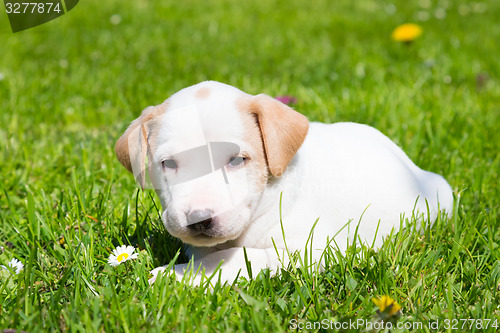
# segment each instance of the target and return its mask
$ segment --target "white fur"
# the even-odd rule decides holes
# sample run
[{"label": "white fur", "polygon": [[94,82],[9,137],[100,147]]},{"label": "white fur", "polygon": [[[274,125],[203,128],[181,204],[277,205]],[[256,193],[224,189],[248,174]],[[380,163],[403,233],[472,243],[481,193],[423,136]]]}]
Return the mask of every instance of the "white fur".
[{"label": "white fur", "polygon": [[[221,276],[222,280],[232,282],[237,275],[246,276],[247,271],[243,252],[245,248],[254,273],[266,267],[274,270],[280,266],[273,243],[283,252],[285,247],[280,222],[280,194],[282,193],[282,221],[287,245],[290,251],[303,249],[315,221],[319,220],[314,230],[313,257],[317,260],[329,241],[335,236],[331,244],[343,251],[351,240],[359,222],[358,236],[366,243],[378,247],[393,228],[399,229],[401,217],[409,219],[417,212],[426,214],[429,204],[431,219],[435,219],[439,209],[451,212],[453,207],[452,190],[444,178],[439,175],[419,169],[397,145],[373,127],[352,123],[321,124],[311,122],[308,135],[281,178],[271,178],[265,187],[258,187],[258,166],[251,163],[243,167],[225,170],[230,184],[224,184],[222,169],[189,182],[168,186],[177,174],[161,169],[161,160],[173,154],[216,141],[237,143],[251,158],[255,153],[251,144],[245,140],[243,119],[236,106],[237,98],[246,94],[235,88],[216,82],[204,82],[180,91],[168,100],[168,110],[162,117],[152,169],[151,177],[164,209],[163,217],[166,228],[174,236],[193,246],[189,250],[194,256],[195,271],[202,264],[208,276],[223,260]],[[186,210],[212,208],[218,219],[210,235],[192,235],[187,228]],[[207,98],[198,98],[194,95],[203,86],[211,91]],[[188,264],[174,266],[175,272],[180,279]],[[153,270],[154,278],[165,266]],[[199,275],[194,278],[195,285],[201,281]]]}]

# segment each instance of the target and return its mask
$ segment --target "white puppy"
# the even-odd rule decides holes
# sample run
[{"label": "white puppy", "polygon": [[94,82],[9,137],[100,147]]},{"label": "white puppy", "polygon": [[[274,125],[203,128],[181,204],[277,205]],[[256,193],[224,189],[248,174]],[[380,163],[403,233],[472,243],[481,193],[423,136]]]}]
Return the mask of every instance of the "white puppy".
[{"label": "white puppy", "polygon": [[[328,243],[344,252],[356,229],[360,239],[370,245],[380,246],[383,237],[399,227],[401,218],[411,219],[418,212],[426,215],[429,209],[431,220],[435,219],[440,209],[451,213],[453,205],[452,190],[443,177],[419,168],[388,138],[372,127],[353,123],[322,124],[308,122],[307,118],[280,102],[266,95],[252,96],[226,84],[210,81],[183,89],[159,105],[146,108],[116,143],[116,152],[119,160],[139,181],[142,187],[146,186],[146,171],[161,201],[163,222],[168,232],[190,246],[189,251],[194,257],[195,271],[201,264],[207,275],[212,273],[222,261],[221,280],[231,282],[238,275],[247,276],[244,247],[254,273],[264,268],[277,269],[280,264],[274,245],[280,253],[287,246],[289,251],[303,250],[315,222],[312,258],[318,260]],[[177,276],[182,277],[187,264],[174,266]],[[195,284],[200,282],[199,274],[194,280]],[[163,267],[154,270],[155,276]]]}]

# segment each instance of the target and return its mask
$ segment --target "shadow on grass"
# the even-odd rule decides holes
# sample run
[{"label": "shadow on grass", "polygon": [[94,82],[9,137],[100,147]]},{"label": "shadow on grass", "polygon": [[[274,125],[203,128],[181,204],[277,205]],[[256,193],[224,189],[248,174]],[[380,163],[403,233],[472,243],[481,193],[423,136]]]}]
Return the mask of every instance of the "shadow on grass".
[{"label": "shadow on grass", "polygon": [[[135,200],[135,224],[131,222],[130,216],[128,214],[128,205],[126,205],[122,216],[120,228],[120,232],[115,239],[112,239],[113,244],[129,244],[139,249],[148,251],[151,255],[155,267],[167,264],[176,257],[178,251],[181,255],[178,256],[177,263],[184,263],[188,261],[187,257],[184,252],[184,245],[179,239],[175,238],[168,233],[163,224],[161,216],[161,206],[156,202],[155,198],[150,191],[146,193],[149,199],[147,203],[140,199],[140,189],[137,189]],[[146,208],[149,204],[149,208],[145,209]]]}]

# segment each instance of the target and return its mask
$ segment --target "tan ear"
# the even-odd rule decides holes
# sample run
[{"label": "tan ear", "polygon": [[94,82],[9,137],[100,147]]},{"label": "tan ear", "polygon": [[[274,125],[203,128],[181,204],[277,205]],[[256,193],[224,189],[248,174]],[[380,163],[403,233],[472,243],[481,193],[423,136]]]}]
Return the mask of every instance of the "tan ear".
[{"label": "tan ear", "polygon": [[152,118],[160,113],[159,108],[155,106],[150,106],[143,111],[140,117],[134,120],[124,133],[118,140],[115,146],[115,150],[117,157],[123,166],[129,171],[133,173],[134,177],[143,189],[146,183],[145,174],[146,176],[146,158],[149,148],[148,141],[149,131],[148,124]]},{"label": "tan ear", "polygon": [[252,98],[251,107],[251,112],[256,115],[262,136],[269,170],[272,175],[276,177],[280,177],[286,169],[289,163],[302,144],[307,134],[309,126],[309,122],[307,118],[281,102],[265,94],[261,94]]}]

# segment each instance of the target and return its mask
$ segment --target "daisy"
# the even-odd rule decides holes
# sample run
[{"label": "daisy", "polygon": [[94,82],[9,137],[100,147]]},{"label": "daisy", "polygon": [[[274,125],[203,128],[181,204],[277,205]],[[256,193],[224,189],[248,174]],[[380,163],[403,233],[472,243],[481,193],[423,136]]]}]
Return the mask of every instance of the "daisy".
[{"label": "daisy", "polygon": [[127,261],[128,260],[135,259],[138,257],[138,253],[133,253],[136,249],[132,246],[128,246],[122,245],[113,250],[109,257],[108,262],[109,264],[113,266],[117,266],[123,262]]},{"label": "daisy", "polygon": [[11,270],[15,270],[15,274],[19,274],[22,269],[23,271],[24,265],[20,261],[14,258],[7,264],[7,267],[3,265],[0,266],[4,269]]}]

